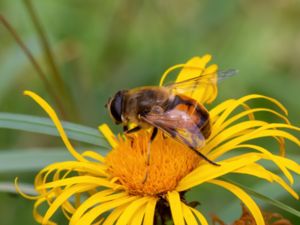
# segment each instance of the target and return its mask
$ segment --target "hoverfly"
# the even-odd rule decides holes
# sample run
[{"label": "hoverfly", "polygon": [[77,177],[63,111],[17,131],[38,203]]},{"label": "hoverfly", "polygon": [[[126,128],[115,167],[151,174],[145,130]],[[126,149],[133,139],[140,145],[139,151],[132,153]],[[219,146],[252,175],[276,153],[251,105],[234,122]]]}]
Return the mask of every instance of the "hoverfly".
[{"label": "hoverfly", "polygon": [[[218,76],[217,80],[212,74],[205,74],[176,83],[172,83],[162,86],[151,86],[139,87],[128,90],[122,90],[117,92],[113,97],[109,99],[106,105],[111,116],[116,124],[122,124],[125,134],[132,133],[145,128],[153,127],[151,138],[149,144],[153,141],[159,129],[179,142],[184,144],[208,162],[217,166],[219,165],[209,159],[198,150],[205,145],[205,139],[209,138],[211,131],[210,119],[208,110],[200,103],[184,94],[203,85],[214,85],[218,81],[235,74],[236,70],[231,69],[226,71],[217,72]],[[127,126],[132,122],[137,126],[129,130]],[[149,162],[150,149],[148,149],[148,164]]]}]

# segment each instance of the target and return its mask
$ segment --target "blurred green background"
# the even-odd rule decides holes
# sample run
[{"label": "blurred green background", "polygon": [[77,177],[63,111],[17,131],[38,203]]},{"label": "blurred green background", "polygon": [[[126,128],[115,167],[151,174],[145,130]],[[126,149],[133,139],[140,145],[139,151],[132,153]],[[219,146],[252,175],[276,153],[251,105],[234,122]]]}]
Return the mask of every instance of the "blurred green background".
[{"label": "blurred green background", "polygon": [[[61,95],[66,113],[65,120],[96,128],[102,122],[111,123],[104,106],[108,98],[118,90],[138,86],[157,84],[164,70],[175,64],[184,62],[193,56],[209,53],[213,55],[213,63],[217,63],[221,69],[234,68],[240,70],[239,75],[222,82],[218,98],[213,105],[229,98],[237,98],[250,93],[257,93],[271,96],[281,101],[289,109],[289,118],[295,125],[300,126],[299,106],[300,86],[300,1],[286,0],[262,1],[247,1],[169,0],[159,1],[118,0],[104,1],[88,0],[82,1],[76,0],[44,1],[33,0],[32,4],[47,35],[57,64],[69,94],[72,98]],[[33,102],[21,94],[26,89],[35,91],[56,106],[30,62],[11,35],[1,23],[0,28],[0,111],[45,116],[44,112]],[[50,70],[39,41],[39,37],[24,1],[18,0],[0,0],[0,12],[13,27],[41,65],[55,90],[59,89],[58,84],[53,81]],[[13,130],[0,129],[0,150],[9,152],[14,150],[41,149],[63,147],[58,138]],[[239,216],[238,201],[231,201],[236,198],[216,188],[216,195],[211,186],[205,186],[201,189],[194,190],[192,196],[197,196],[202,204],[201,209],[208,213],[214,212],[220,215],[227,222]],[[32,202],[11,194],[0,193],[0,225],[36,224],[32,217]],[[35,172],[29,173],[0,171],[0,182],[11,182],[18,175],[24,181],[32,182]],[[294,201],[283,192],[275,189],[270,192],[267,185],[260,189],[274,196],[300,210],[299,202]],[[278,211],[293,220],[295,224],[300,224],[300,219],[270,207],[268,211]],[[214,193],[213,198],[201,197],[202,193]],[[289,150],[298,150],[292,144]],[[233,202],[234,206],[226,205]],[[74,105],[70,107],[72,100]]]}]

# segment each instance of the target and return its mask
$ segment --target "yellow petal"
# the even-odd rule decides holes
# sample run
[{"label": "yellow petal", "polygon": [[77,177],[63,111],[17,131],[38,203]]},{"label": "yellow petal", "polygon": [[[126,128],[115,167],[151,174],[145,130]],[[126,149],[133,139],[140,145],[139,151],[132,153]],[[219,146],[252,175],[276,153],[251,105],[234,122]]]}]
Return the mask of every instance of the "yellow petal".
[{"label": "yellow petal", "polygon": [[52,188],[70,185],[79,184],[85,184],[96,185],[106,187],[114,188],[116,185],[107,180],[107,179],[95,177],[93,176],[89,176],[85,175],[87,176],[79,176],[67,178],[64,179],[51,182],[36,187],[37,190],[43,189]]},{"label": "yellow petal", "polygon": [[285,182],[282,178],[275,174],[270,172],[272,176],[273,180],[281,186],[288,192],[296,199],[299,200],[299,195]]},{"label": "yellow petal", "polygon": [[[269,112],[279,117],[284,120],[287,124],[290,124],[288,120],[285,116],[280,114],[273,110],[260,108],[256,109],[250,109],[244,102],[254,99],[264,99],[274,103],[285,115],[287,115],[287,111],[281,103],[274,99],[265,96],[259,95],[248,95],[244,97],[237,100],[229,100],[221,104],[210,111],[211,121],[213,130],[211,134],[210,139],[214,139],[215,136],[220,133],[223,133],[223,130],[229,125],[240,118],[247,115],[250,120],[254,120],[254,112],[265,111]],[[284,141],[283,137],[279,137],[275,136],[274,138],[279,142],[280,151],[283,156],[285,151],[284,145]],[[231,118],[227,119],[234,110],[241,106],[245,108],[245,112],[242,112],[236,115]],[[205,154],[212,149],[208,147],[203,153]],[[245,130],[245,133],[249,133],[250,131]],[[278,128],[273,128],[276,129]]]},{"label": "yellow petal", "polygon": [[183,203],[181,204],[182,206],[183,214],[185,221],[187,225],[198,225],[198,223],[195,217],[190,208]]},{"label": "yellow petal", "polygon": [[300,174],[300,165],[298,164],[294,161],[290,159],[280,156],[274,156],[275,158],[284,163],[285,166],[290,170],[298,174]]},{"label": "yellow petal", "polygon": [[293,176],[291,174],[286,167],[287,167],[284,160],[285,158],[283,157],[274,155],[271,153],[266,149],[260,146],[248,144],[244,144],[242,145],[236,146],[236,147],[231,150],[233,150],[239,148],[247,148],[256,150],[263,153],[262,158],[273,161],[280,169],[284,174],[292,185],[294,182]]},{"label": "yellow petal", "polygon": [[[107,176],[107,171],[106,173],[107,168],[104,164],[89,162],[68,161],[64,162],[61,162],[52,164],[46,167],[40,171],[36,177],[35,182],[35,186],[46,183],[47,180],[49,175],[50,175],[55,171],[70,171],[70,170],[92,174],[96,176]],[[56,177],[56,181],[57,180],[62,178],[62,176]],[[55,180],[54,177],[50,179]],[[60,175],[60,172],[57,173]]]},{"label": "yellow petal", "polygon": [[107,140],[108,141],[112,148],[116,148],[117,147],[117,143],[115,135],[113,133],[107,124],[103,124],[98,127],[99,130],[104,136]]},{"label": "yellow petal", "polygon": [[52,217],[59,207],[73,195],[76,193],[80,192],[84,192],[90,190],[92,186],[88,185],[77,185],[72,187],[64,189],[64,190],[55,200],[50,206],[47,211],[43,219],[42,225],[43,224],[47,224],[50,217]]},{"label": "yellow petal", "polygon": [[206,219],[203,215],[202,213],[201,213],[197,210],[193,208],[189,207],[192,212],[193,212],[200,222],[201,225],[208,225],[208,223]]},{"label": "yellow petal", "polygon": [[266,170],[265,168],[260,165],[254,163],[249,165],[248,165],[232,172],[237,173],[239,173],[246,174],[258,177],[266,180],[270,182],[272,182],[274,181],[280,185],[294,197],[294,198],[299,199],[299,197],[297,193],[285,182],[282,178],[275,174],[270,171]]},{"label": "yellow petal", "polygon": [[217,119],[215,118],[219,116],[219,114],[223,113],[226,109],[236,101],[235,99],[231,99],[227,100],[223,102],[222,102],[210,110],[209,111],[210,117],[212,121],[214,121]]},{"label": "yellow petal", "polygon": [[40,105],[43,110],[47,113],[55,125],[65,145],[71,154],[79,161],[86,161],[73,147],[68,138],[59,119],[57,115],[51,106],[43,99],[39,96],[33,92],[29,91],[24,91],[24,95],[31,97],[34,101]]},{"label": "yellow petal", "polygon": [[20,188],[18,181],[18,177],[16,177],[14,183],[16,190],[16,192],[22,196],[23,197],[27,199],[34,200],[36,200],[40,198],[40,197],[39,195],[35,196],[31,196],[23,192]]},{"label": "yellow petal", "polygon": [[[273,98],[267,96],[256,94],[250,94],[252,95],[247,95],[243,97],[233,101],[231,100],[226,100],[228,101],[232,101],[231,104],[227,103],[227,113],[225,114],[229,114],[227,116],[235,109],[242,104],[249,101],[250,100],[259,99],[263,99],[273,103],[274,104],[286,115],[288,115],[288,111],[287,110],[280,102]],[[226,119],[225,117],[224,119]]]},{"label": "yellow petal", "polygon": [[52,164],[44,168],[39,174],[45,173],[47,170],[47,174],[51,173],[56,170],[72,170],[80,172],[86,172],[84,173],[94,174],[98,176],[107,176],[106,170],[107,170],[106,166],[103,165],[105,164],[102,164],[94,162],[85,162],[71,161],[68,161],[64,162],[60,162]]},{"label": "yellow petal", "polygon": [[[127,196],[126,197],[120,198],[107,202],[106,202],[91,209],[82,216],[78,221],[74,221],[76,225],[84,225],[91,224],[100,216],[104,213],[112,209],[123,205],[124,204],[134,201],[140,197],[134,196],[131,197]],[[72,224],[70,223],[70,225],[74,225]]]},{"label": "yellow petal", "polygon": [[268,173],[269,171],[267,170],[262,166],[256,163],[252,163],[252,164],[247,165],[238,169],[232,172],[234,173],[238,173],[250,175],[258,177],[262,179],[264,179],[270,182],[273,182],[272,176]]},{"label": "yellow petal", "polygon": [[148,202],[146,206],[146,208],[144,220],[144,225],[153,225],[155,209],[157,200],[156,198],[151,198]]},{"label": "yellow petal", "polygon": [[128,224],[131,225],[139,225],[143,223],[143,219],[145,214],[146,207],[144,204],[142,207],[138,208],[134,215],[131,219]]},{"label": "yellow petal", "polygon": [[[275,99],[265,96],[261,95],[253,94],[252,95],[248,95],[241,98],[237,100],[231,99],[233,100],[227,100],[227,101],[220,104],[220,106],[217,106],[216,109],[211,110],[210,113],[212,117],[216,116],[216,112],[220,113],[220,112],[223,112],[221,116],[219,117],[217,122],[214,125],[216,128],[220,126],[229,116],[233,111],[246,102],[250,100],[257,99],[264,99],[269,101],[273,103],[282,110],[285,115],[288,113],[286,109],[280,102]],[[224,109],[221,111],[220,110],[220,109]]]},{"label": "yellow petal", "polygon": [[261,225],[265,225],[264,219],[260,210],[258,206],[257,205],[247,193],[238,187],[228,182],[223,181],[219,180],[211,180],[207,182],[223,187],[228,190],[238,197],[247,207],[253,216],[256,222],[256,224]]},{"label": "yellow petal", "polygon": [[239,156],[233,157],[229,159],[219,162],[220,166],[216,166],[209,164],[204,164],[200,166],[185,177],[181,180],[176,188],[176,190],[180,192],[191,188],[205,182],[210,180],[221,176],[231,172],[246,165],[250,164],[260,159],[261,158],[259,154],[252,153],[248,153]]},{"label": "yellow petal", "polygon": [[104,225],[110,225],[115,224],[115,223],[126,208],[129,204],[128,202],[127,204],[125,204],[119,207],[116,207],[108,216],[105,220],[103,224]]},{"label": "yellow petal", "polygon": [[162,76],[159,83],[159,86],[163,86],[164,82],[166,78],[170,73],[171,72],[176,69],[181,68],[185,66],[185,64],[178,64],[176,65],[175,65],[167,69]]},{"label": "yellow petal", "polygon": [[[38,223],[42,224],[43,218],[43,217],[38,211],[39,207],[46,201],[46,199],[42,197],[40,198],[36,201],[35,202],[33,208],[33,216]],[[57,224],[51,221],[48,221],[48,224],[51,225],[55,225]]]},{"label": "yellow petal", "polygon": [[264,99],[269,101],[276,105],[285,115],[288,115],[288,112],[286,108],[277,100],[273,98],[266,96],[258,94],[250,94],[252,95],[248,95],[241,98],[239,99],[243,102],[245,102],[252,99]]},{"label": "yellow petal", "polygon": [[85,151],[81,154],[85,157],[88,157],[92,159],[100,162],[103,163],[105,158],[101,155],[98,153],[94,151]]},{"label": "yellow petal", "polygon": [[210,61],[212,55],[206,55],[202,57],[194,57],[187,62],[188,63],[176,65],[168,69],[163,75],[160,81],[160,86],[162,86],[166,77],[170,74],[170,72],[174,70],[182,67],[182,69],[177,77],[176,82],[180,82],[200,76],[205,75],[205,81],[208,77],[212,82],[205,83],[205,82],[201,83],[196,89],[191,89],[191,91],[186,91],[184,94],[194,99],[203,104],[210,103],[216,98],[217,94],[217,69],[218,69],[217,65],[212,65],[205,69],[206,64]]},{"label": "yellow petal", "polygon": [[179,82],[196,77],[202,74],[204,71],[206,65],[211,59],[211,55],[206,55],[202,57],[195,57],[191,58],[188,62],[185,63],[185,67],[182,69],[177,77],[176,82]]},{"label": "yellow petal", "polygon": [[[77,221],[84,215],[86,211],[98,204],[104,202],[108,202],[112,201],[116,199],[127,199],[128,195],[127,194],[123,192],[121,193],[113,194],[114,192],[113,190],[109,189],[97,193],[93,195],[84,201],[77,209],[73,215],[70,221],[70,225],[76,224]],[[125,200],[124,205],[126,202]]]},{"label": "yellow petal", "polygon": [[[285,131],[279,130],[277,129],[281,128],[285,128],[300,131],[300,128],[286,124],[276,124],[278,123],[269,124],[259,121],[245,121],[247,122],[242,122],[229,128],[225,130],[214,138],[213,140],[209,141],[203,152],[205,154],[218,145],[222,142],[230,138],[231,137],[235,137],[215,149],[212,154],[211,158],[214,159],[219,156],[232,149],[241,143],[255,139],[266,137],[279,137],[287,139],[291,141],[300,146],[300,140],[291,134]],[[254,128],[258,126],[256,129],[246,133],[247,134],[237,136],[237,132],[241,132],[246,129]]]},{"label": "yellow petal", "polygon": [[285,131],[279,130],[276,129],[282,128],[286,128],[288,129],[300,131],[300,128],[286,124],[282,124],[272,123],[273,124],[268,124],[256,130],[252,133],[249,136],[253,139],[259,137],[275,137],[273,136],[282,137],[288,139],[293,142],[299,146],[300,146],[300,140],[293,135]]},{"label": "yellow petal", "polygon": [[[176,82],[178,82],[195,77],[198,74],[199,77],[200,73],[203,73],[206,65],[210,60],[211,59],[211,55],[206,55],[201,58],[202,57],[194,57],[191,59],[185,64],[178,64],[167,69],[162,76],[161,80],[160,81],[159,86],[162,86],[166,78],[170,73],[172,71],[179,68],[183,68],[177,78]],[[193,74],[190,73],[192,72]]]},{"label": "yellow petal", "polygon": [[67,219],[68,220],[72,219],[71,218],[72,213],[67,210],[63,207],[61,209],[64,215]]},{"label": "yellow petal", "polygon": [[[202,151],[203,154],[206,154],[214,149],[213,154],[214,152],[214,156],[219,150],[219,155],[223,155],[225,151],[220,151],[219,149],[230,149],[230,148],[235,145],[231,143],[235,141],[235,140],[239,140],[246,137],[246,141],[248,136],[244,135],[240,135],[241,132],[246,131],[250,129],[254,129],[258,127],[265,126],[266,122],[259,121],[255,120],[256,121],[247,121],[241,122],[226,129],[219,133],[219,134],[208,139],[205,146]],[[232,140],[227,142],[224,141],[230,140]],[[225,143],[221,145],[220,144],[224,142]]]},{"label": "yellow petal", "polygon": [[185,92],[185,96],[186,95],[194,99],[203,104],[208,103],[210,103],[216,98],[217,94],[217,65],[212,65],[207,68],[205,68],[206,64],[210,61],[211,57],[210,55],[206,55],[202,57],[195,57],[189,60],[185,65],[179,74],[176,80],[176,82],[180,82],[185,80],[192,79],[192,78],[204,75],[207,77],[210,76],[210,79],[214,82],[210,83],[204,84],[199,85],[196,89],[192,90],[189,92]]},{"label": "yellow petal", "polygon": [[171,212],[174,224],[175,225],[184,225],[184,219],[183,214],[180,197],[178,192],[176,191],[171,191],[173,192],[168,192],[167,197],[168,197],[168,201],[170,205]]},{"label": "yellow petal", "polygon": [[254,109],[250,109],[240,113],[234,116],[227,120],[221,125],[220,125],[217,129],[215,125],[214,128],[214,134],[210,135],[213,136],[217,134],[217,133],[221,132],[227,127],[234,122],[235,122],[241,118],[245,116],[251,115],[252,114],[256,112],[268,112],[275,115],[280,118],[284,120],[287,124],[290,124],[289,120],[284,116],[273,110],[264,108],[256,108]]},{"label": "yellow petal", "polygon": [[[118,220],[116,225],[125,225],[130,221],[132,217],[136,217],[136,211],[140,208],[144,208],[148,200],[149,202],[149,197],[142,197],[136,200],[131,202],[124,211]],[[138,219],[140,219],[139,217]]]}]

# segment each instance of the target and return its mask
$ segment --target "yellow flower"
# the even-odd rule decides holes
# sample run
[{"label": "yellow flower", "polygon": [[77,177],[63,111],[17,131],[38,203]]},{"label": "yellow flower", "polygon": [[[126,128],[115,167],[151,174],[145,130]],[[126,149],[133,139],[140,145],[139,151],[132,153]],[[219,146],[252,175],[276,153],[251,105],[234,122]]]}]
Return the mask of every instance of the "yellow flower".
[{"label": "yellow flower", "polygon": [[[35,197],[34,216],[37,221],[42,224],[57,224],[51,220],[55,213],[61,209],[71,225],[108,224],[153,224],[157,217],[158,205],[163,205],[164,210],[170,209],[172,219],[175,225],[194,224],[208,224],[204,215],[198,210],[190,206],[184,201],[182,194],[193,187],[206,183],[216,185],[231,192],[243,202],[249,210],[258,225],[263,225],[264,221],[261,211],[254,201],[244,190],[229,182],[220,179],[223,175],[234,173],[251,175],[272,182],[276,182],[295,198],[299,198],[297,193],[291,187],[294,181],[291,171],[300,174],[300,166],[292,160],[284,157],[285,151],[285,138],[300,146],[300,140],[287,131],[290,130],[300,131],[297,127],[291,125],[286,117],[287,111],[277,100],[261,95],[250,95],[237,99],[230,99],[218,105],[209,111],[212,129],[211,134],[201,152],[221,166],[215,166],[202,159],[187,147],[160,132],[151,145],[151,152],[150,165],[147,165],[147,146],[149,142],[149,133],[145,130],[132,134],[128,139],[120,135],[116,136],[112,133],[108,126],[104,124],[100,126],[100,130],[111,144],[112,150],[105,157],[93,151],[88,150],[81,153],[75,150],[69,140],[55,112],[41,97],[30,91],[25,91],[25,95],[31,96],[48,114],[56,126],[64,143],[69,151],[74,157],[74,161],[60,162],[48,166],[38,173],[35,180],[35,187],[39,195]],[[187,76],[198,76],[204,74],[211,74],[212,78],[216,80],[217,65],[205,66],[211,59],[210,54],[202,57],[196,57],[184,64],[175,66],[169,69],[163,76],[161,84],[170,71],[179,67],[183,67],[177,78],[177,82],[191,78]],[[197,99],[203,104],[212,102],[216,98],[217,92],[217,82],[212,85],[205,85],[193,92],[189,93],[190,97]],[[279,154],[270,152],[267,148],[254,144],[252,140],[260,138],[273,138],[279,143]],[[247,103],[252,100],[264,100],[272,103],[278,108],[279,112],[268,108],[250,108]],[[279,118],[284,122],[278,123],[270,123],[255,118],[258,112],[264,112]],[[268,170],[260,162],[264,160],[272,162],[280,169],[288,181]],[[225,153],[239,149],[233,157]],[[46,204],[46,212],[41,212]],[[143,179],[148,172],[147,181]]]}]

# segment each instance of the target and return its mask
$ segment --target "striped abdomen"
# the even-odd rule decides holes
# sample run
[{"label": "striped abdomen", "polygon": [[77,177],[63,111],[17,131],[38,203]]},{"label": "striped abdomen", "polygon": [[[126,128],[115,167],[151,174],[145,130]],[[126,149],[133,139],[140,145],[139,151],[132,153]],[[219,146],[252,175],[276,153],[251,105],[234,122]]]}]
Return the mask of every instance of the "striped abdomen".
[{"label": "striped abdomen", "polygon": [[183,95],[175,95],[174,99],[172,101],[169,105],[167,110],[177,109],[185,112],[189,115],[190,115],[192,119],[200,130],[206,140],[210,136],[211,132],[211,127],[210,123],[209,114],[206,108],[195,100]]}]

